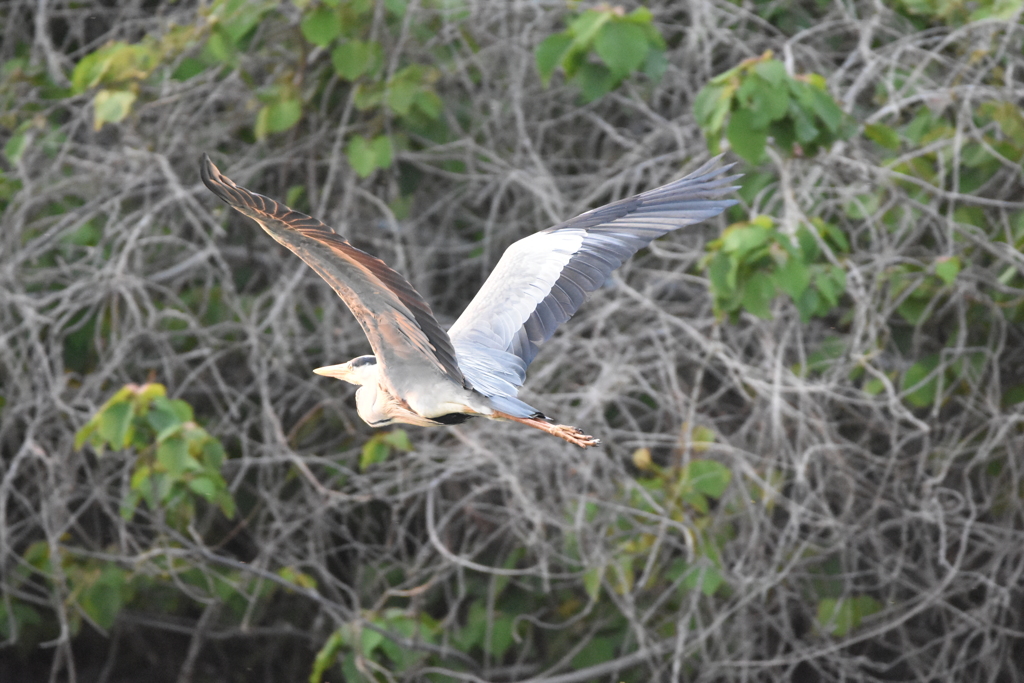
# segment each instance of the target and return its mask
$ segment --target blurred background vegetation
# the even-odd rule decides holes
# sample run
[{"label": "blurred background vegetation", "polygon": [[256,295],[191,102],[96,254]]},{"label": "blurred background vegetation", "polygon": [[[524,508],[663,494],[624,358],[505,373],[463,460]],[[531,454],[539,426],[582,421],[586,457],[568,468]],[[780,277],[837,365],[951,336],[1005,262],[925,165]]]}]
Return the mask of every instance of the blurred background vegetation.
[{"label": "blurred background vegetation", "polygon": [[[1024,681],[1024,144],[1022,0],[663,0],[623,6],[546,0],[7,0],[0,10],[0,679],[16,681],[877,681]],[[508,243],[583,210],[670,181],[721,150],[744,172],[739,204],[718,220],[659,240],[623,267],[536,359],[524,396],[533,405],[604,440],[592,453],[513,425],[469,423],[453,429],[372,431],[356,418],[350,386],[310,372],[368,351],[356,323],[317,275],[201,187],[196,160],[205,151],[236,181],[315,215],[407,275],[445,324],[455,319]]]}]

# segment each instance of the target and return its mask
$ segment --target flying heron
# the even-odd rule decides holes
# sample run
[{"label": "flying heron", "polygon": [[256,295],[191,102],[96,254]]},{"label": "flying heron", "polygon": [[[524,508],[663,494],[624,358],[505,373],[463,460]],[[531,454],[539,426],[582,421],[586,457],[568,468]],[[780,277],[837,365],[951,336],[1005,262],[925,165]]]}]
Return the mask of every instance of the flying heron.
[{"label": "flying heron", "polygon": [[715,158],[680,180],[593,210],[515,242],[505,252],[470,304],[447,332],[439,325],[427,303],[405,278],[382,261],[356,248],[321,221],[239,186],[222,174],[204,153],[200,172],[204,184],[224,202],[258,223],[273,238],[296,254],[333,288],[356,317],[374,352],[340,364],[317,368],[312,372],[357,384],[356,401],[358,415],[373,428],[398,423],[425,426],[458,424],[475,416],[524,424],[541,430],[584,448],[597,445],[599,440],[572,426],[556,424],[516,396],[540,347],[626,259],[667,232],[716,216],[736,201],[722,198],[737,187],[730,184],[740,176],[725,176],[732,165],[719,166]]}]

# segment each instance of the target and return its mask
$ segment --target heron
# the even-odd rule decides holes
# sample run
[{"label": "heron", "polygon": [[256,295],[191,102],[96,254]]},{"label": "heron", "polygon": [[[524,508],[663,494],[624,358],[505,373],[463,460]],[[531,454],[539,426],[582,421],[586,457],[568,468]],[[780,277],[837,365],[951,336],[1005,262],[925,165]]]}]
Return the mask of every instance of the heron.
[{"label": "heron", "polygon": [[426,301],[403,276],[377,258],[357,248],[323,222],[238,185],[221,173],[205,153],[199,168],[203,182],[222,201],[254,221],[275,240],[293,252],[329,284],[355,316],[373,351],[344,363],[313,369],[314,373],[357,385],[355,400],[358,415],[373,429],[397,423],[428,427],[460,424],[473,417],[515,422],[544,431],[585,449],[601,442],[573,426],[558,424],[517,397],[539,348],[628,257],[666,233],[716,216],[737,201],[725,198],[739,175],[726,175],[733,164],[721,165],[718,156],[685,177],[660,187],[605,205],[512,243],[459,318],[445,332]]}]

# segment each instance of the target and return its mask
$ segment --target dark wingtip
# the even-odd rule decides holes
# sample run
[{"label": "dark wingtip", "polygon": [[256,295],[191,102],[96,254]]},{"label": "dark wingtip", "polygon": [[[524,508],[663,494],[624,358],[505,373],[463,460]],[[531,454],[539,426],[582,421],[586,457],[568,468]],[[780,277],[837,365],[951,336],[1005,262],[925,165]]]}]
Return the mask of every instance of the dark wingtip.
[{"label": "dark wingtip", "polygon": [[224,201],[229,201],[225,196],[223,184],[223,177],[218,168],[212,162],[208,154],[203,152],[200,162],[200,175],[202,180],[206,187]]},{"label": "dark wingtip", "polygon": [[236,208],[249,203],[245,200],[251,193],[235,184],[231,179],[222,174],[206,153],[203,154],[200,160],[200,176],[206,187],[224,202]]},{"label": "dark wingtip", "polygon": [[208,154],[204,152],[199,161],[201,178],[206,186],[210,188],[211,182],[211,168],[216,172],[216,168],[213,164]]}]

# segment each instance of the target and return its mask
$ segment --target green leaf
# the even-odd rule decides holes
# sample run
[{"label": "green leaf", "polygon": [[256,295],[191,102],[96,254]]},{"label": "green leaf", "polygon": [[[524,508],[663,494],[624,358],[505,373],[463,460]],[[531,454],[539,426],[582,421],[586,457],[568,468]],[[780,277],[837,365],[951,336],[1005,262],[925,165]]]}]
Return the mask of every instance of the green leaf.
[{"label": "green leaf", "polygon": [[867,394],[873,396],[880,394],[881,392],[885,390],[885,386],[882,380],[875,377],[873,377],[864,382],[863,391]]},{"label": "green leaf", "polygon": [[384,642],[384,636],[380,633],[374,630],[367,628],[362,628],[360,631],[360,642],[362,655],[367,658]]},{"label": "green leaf", "polygon": [[743,108],[752,114],[752,125],[756,128],[767,128],[768,124],[785,116],[789,110],[790,102],[789,92],[787,88],[779,87],[760,77],[753,76],[745,79],[737,91],[736,95]]},{"label": "green leaf", "polygon": [[728,227],[722,236],[722,250],[728,253],[733,253],[742,258],[767,244],[771,236],[770,229],[754,224],[747,225],[741,224]]},{"label": "green leaf", "polygon": [[435,120],[439,118],[441,112],[442,104],[440,97],[432,90],[420,90],[416,95],[414,102],[415,107],[430,119]]},{"label": "green leaf", "polygon": [[400,18],[404,17],[408,4],[407,0],[384,0],[384,4],[388,11],[395,15],[396,17]]},{"label": "green leaf", "polygon": [[17,165],[22,157],[30,138],[28,130],[21,130],[11,136],[4,146],[3,152],[10,164]]},{"label": "green leaf", "polygon": [[390,453],[390,447],[384,441],[382,436],[376,435],[365,444],[362,450],[360,460],[360,470],[364,471],[374,464],[385,461]]},{"label": "green leaf", "polygon": [[201,58],[206,61],[216,64],[231,64],[235,56],[235,47],[233,42],[228,35],[220,25],[215,25],[202,51]]},{"label": "green leaf", "polygon": [[621,643],[621,638],[613,636],[593,637],[571,660],[572,668],[578,670],[610,661],[615,658],[617,646]]},{"label": "green leaf", "polygon": [[333,65],[337,74],[345,79],[353,81],[363,75],[376,70],[383,60],[383,55],[381,45],[374,41],[366,42],[358,40],[352,40],[342,43],[333,49],[331,56]]},{"label": "green leaf", "polygon": [[775,270],[775,282],[781,290],[788,294],[796,302],[809,285],[811,280],[810,271],[802,259],[802,255],[796,255],[790,254],[784,265]]},{"label": "green leaf", "polygon": [[1005,407],[1009,407],[1024,402],[1024,385],[1017,385],[1006,390],[1002,396],[1002,405]]},{"label": "green leaf", "polygon": [[219,471],[225,458],[225,452],[223,447],[219,441],[213,437],[209,437],[203,444],[202,449],[203,460],[207,467],[215,471]]},{"label": "green leaf", "polygon": [[759,107],[762,111],[762,118],[770,122],[783,118],[790,109],[790,98],[788,89],[771,85],[770,83],[761,79],[756,80],[761,84],[752,101],[754,106]]},{"label": "green leaf", "polygon": [[306,191],[306,187],[300,184],[289,186],[286,193],[285,202],[286,206],[296,206],[300,200],[304,197]]},{"label": "green leaf", "polygon": [[712,258],[708,267],[709,280],[717,296],[727,297],[734,292],[736,284],[736,273],[738,269],[735,259],[722,252],[718,252]]},{"label": "green leaf", "polygon": [[306,40],[321,47],[325,47],[340,34],[342,29],[340,16],[338,12],[322,5],[305,15],[300,25],[301,31]]},{"label": "green leaf", "polygon": [[365,111],[379,105],[383,102],[385,90],[385,85],[382,83],[371,83],[361,82],[356,85],[354,103],[357,110]]},{"label": "green leaf", "polygon": [[578,48],[573,43],[563,56],[561,61],[561,65],[567,79],[573,78],[584,65],[588,63],[589,49]]},{"label": "green leaf", "polygon": [[354,136],[349,142],[346,149],[346,154],[350,164],[360,177],[368,177],[377,167],[377,152],[371,146],[369,141],[365,138],[361,136]]},{"label": "green leaf", "polygon": [[906,298],[898,305],[897,310],[902,317],[908,322],[914,325],[918,324],[925,313],[928,307],[930,300],[923,286]]},{"label": "green leaf", "polygon": [[809,115],[807,111],[798,106],[793,106],[790,110],[790,114],[793,125],[793,131],[796,138],[801,144],[808,144],[813,142],[817,139],[821,132],[818,127],[814,125],[814,119]]},{"label": "green leaf", "polygon": [[783,63],[776,59],[770,59],[756,63],[753,72],[768,82],[773,86],[782,88],[789,77]]},{"label": "green leaf", "polygon": [[83,588],[79,595],[78,603],[86,614],[101,627],[105,629],[112,627],[119,612],[123,605],[127,586],[126,572],[115,565],[107,564],[95,579]]},{"label": "green leaf", "polygon": [[843,113],[834,99],[824,90],[812,86],[810,89],[810,95],[811,107],[821,121],[823,121],[830,131],[834,134],[838,133],[843,117]]},{"label": "green leaf", "polygon": [[420,84],[409,78],[394,78],[388,85],[385,97],[386,104],[395,112],[401,116],[407,116],[415,100],[416,95],[421,86]]},{"label": "green leaf", "polygon": [[610,69],[613,75],[619,79],[638,69],[646,59],[649,47],[644,30],[636,24],[624,21],[610,21],[602,26],[596,36],[594,47],[598,55]]},{"label": "green leaf", "polygon": [[500,660],[505,654],[513,642],[513,631],[514,619],[511,615],[499,614],[494,617],[491,629],[490,640],[486,648],[487,652]]},{"label": "green leaf", "polygon": [[686,469],[686,477],[690,486],[695,490],[710,497],[717,499],[723,495],[731,479],[731,471],[719,462],[711,460],[695,459],[690,462]]},{"label": "green leaf", "polygon": [[413,448],[407,433],[404,429],[395,429],[390,432],[382,436],[382,441],[393,448],[406,452],[412,451]]},{"label": "green leaf", "polygon": [[157,460],[171,476],[177,477],[184,473],[188,465],[189,456],[187,443],[181,435],[168,438],[160,443],[157,450]]},{"label": "green leaf", "polygon": [[698,94],[694,103],[694,114],[698,123],[709,137],[717,138],[721,131],[724,120],[731,107],[732,99],[732,90],[726,86],[709,84],[704,86]]},{"label": "green leaf", "polygon": [[[99,424],[97,417],[93,417],[82,427],[76,433],[74,444],[74,448],[76,451],[81,449],[98,428]],[[95,447],[99,448],[101,444],[95,444]]]},{"label": "green leaf", "polygon": [[190,422],[195,420],[191,406],[186,402],[180,399],[170,400],[163,396],[153,398],[152,405],[156,408],[169,411],[176,417],[179,422]]},{"label": "green leaf", "polygon": [[265,14],[278,3],[271,1],[256,0],[245,0],[243,1],[229,1],[220,5],[226,10],[221,16],[221,20],[217,25],[223,32],[226,38],[230,40],[236,46],[259,24]]},{"label": "green leaf", "polygon": [[299,121],[302,115],[302,105],[299,99],[285,99],[264,107],[261,111],[266,111],[265,129],[267,133],[273,133],[282,132],[291,128]]},{"label": "green leaf", "polygon": [[110,447],[116,450],[121,450],[129,444],[129,432],[133,415],[131,402],[125,401],[108,406],[100,416],[98,433]]},{"label": "green leaf", "polygon": [[836,225],[815,219],[815,225],[819,230],[819,234],[827,240],[833,248],[841,252],[846,253],[850,252],[849,242],[844,232]]},{"label": "green leaf", "polygon": [[571,36],[564,32],[549,36],[535,48],[535,59],[538,71],[544,87],[548,87],[555,69],[572,42]]},{"label": "green leaf", "polygon": [[870,596],[858,596],[840,599],[829,598],[819,601],[817,613],[817,620],[820,625],[834,635],[842,638],[858,627],[864,618],[880,611],[883,605]]},{"label": "green leaf", "polygon": [[603,65],[588,62],[582,65],[574,78],[574,82],[579,86],[584,102],[591,102],[607,94],[616,85],[616,79],[610,70]]},{"label": "green leaf", "polygon": [[0,638],[7,639],[12,636],[12,620],[14,628],[20,631],[40,625],[43,621],[38,611],[26,604],[12,600],[10,612],[6,609],[4,602],[0,602]]},{"label": "green leaf", "polygon": [[602,578],[604,574],[604,566],[599,567],[593,567],[587,570],[583,576],[583,583],[584,589],[591,601],[596,602],[600,595]]},{"label": "green leaf", "polygon": [[656,83],[660,81],[667,69],[668,63],[663,50],[657,49],[652,49],[648,51],[646,59],[642,69],[643,72],[651,81]]},{"label": "green leaf", "polygon": [[180,426],[182,422],[178,416],[174,411],[170,409],[169,401],[165,401],[163,405],[154,405],[148,412],[146,416],[146,422],[153,428],[157,435],[157,440],[161,440],[167,436],[173,428]]},{"label": "green leaf", "polygon": [[212,501],[218,492],[218,486],[216,482],[210,478],[205,476],[199,476],[189,481],[188,485],[191,490],[204,498]]},{"label": "green leaf", "polygon": [[82,58],[76,65],[72,75],[72,94],[80,94],[100,83],[112,60],[112,52],[107,49],[101,49]]},{"label": "green leaf", "polygon": [[143,413],[157,397],[166,397],[166,387],[159,383],[151,382],[142,386],[136,395],[136,405],[140,407]]},{"label": "green leaf", "polygon": [[[1004,134],[1012,140],[1018,148],[1024,147],[1024,116],[1021,112],[1020,107],[1014,102],[1004,101],[1002,102],[989,102],[979,107],[979,111],[983,112],[991,117],[1000,127]],[[1015,4],[1020,5],[1019,1]]]},{"label": "green leaf", "polygon": [[845,272],[842,268],[829,264],[820,272],[814,278],[814,283],[819,292],[828,302],[829,306],[833,307],[838,304],[839,298],[845,291],[846,281],[846,276]]},{"label": "green leaf", "polygon": [[641,26],[651,26],[653,21],[653,14],[648,8],[640,6],[635,9],[623,18],[624,21],[629,21]]},{"label": "green leaf", "polygon": [[690,568],[682,582],[682,587],[691,590],[700,590],[704,595],[713,596],[719,587],[724,583],[724,579],[716,566],[710,563],[702,566],[695,566]]},{"label": "green leaf", "polygon": [[[338,653],[344,645],[344,636],[340,629],[331,634],[317,653],[315,657],[312,669],[309,678],[309,683],[321,683],[323,675],[329,668],[335,664]],[[358,677],[354,677],[348,680],[356,681],[360,679]]]},{"label": "green leaf", "polygon": [[695,509],[699,513],[702,515],[707,515],[710,511],[710,504],[706,496],[697,492],[692,491],[682,494],[682,501]]},{"label": "green leaf", "polygon": [[922,408],[931,406],[935,402],[937,394],[938,378],[933,373],[939,365],[939,356],[935,354],[930,354],[906,370],[902,379],[901,389],[905,394],[904,398],[911,406]]},{"label": "green leaf", "polygon": [[760,164],[764,160],[767,138],[767,130],[763,128],[756,128],[757,116],[748,109],[741,109],[733,112],[726,130],[726,136],[735,153],[754,165]]},{"label": "green leaf", "polygon": [[66,234],[61,237],[61,243],[82,246],[96,246],[103,234],[102,228],[99,221],[94,218],[84,222],[76,229]]},{"label": "green leaf", "polygon": [[226,518],[232,518],[235,516],[236,508],[235,503],[230,493],[226,490],[221,490],[214,499],[215,504],[217,504]]},{"label": "green leaf", "polygon": [[202,60],[195,57],[185,57],[179,64],[171,76],[172,79],[180,81],[186,81],[200,74],[206,70],[209,66]]},{"label": "green leaf", "polygon": [[574,45],[583,50],[589,50],[598,32],[606,22],[612,19],[613,13],[609,10],[587,10],[570,24],[569,30],[574,37]]},{"label": "green leaf", "polygon": [[899,149],[900,145],[900,139],[898,133],[893,129],[888,126],[881,124],[865,124],[864,131],[866,136],[886,149],[895,150]]},{"label": "green leaf", "polygon": [[761,271],[755,271],[743,284],[742,304],[747,311],[763,319],[767,319],[771,317],[770,305],[776,293],[774,284],[769,276]]},{"label": "green leaf", "polygon": [[470,604],[466,618],[466,624],[457,630],[454,640],[459,649],[465,652],[482,643],[486,631],[487,617],[486,605],[477,599]]},{"label": "green leaf", "polygon": [[371,142],[370,146],[375,158],[376,168],[387,168],[391,166],[393,159],[393,149],[390,137],[384,135],[375,137]]},{"label": "green leaf", "polygon": [[99,131],[106,122],[116,123],[124,119],[130,112],[137,95],[133,92],[125,90],[112,90],[105,89],[98,91],[94,99],[94,130]]},{"label": "green leaf", "polygon": [[961,269],[961,263],[959,258],[955,256],[945,257],[936,260],[935,269],[936,274],[947,286],[953,284]]}]

